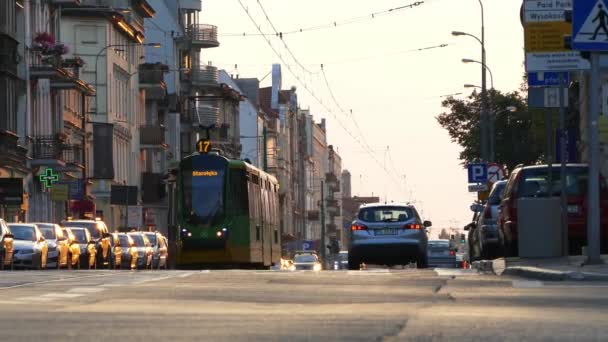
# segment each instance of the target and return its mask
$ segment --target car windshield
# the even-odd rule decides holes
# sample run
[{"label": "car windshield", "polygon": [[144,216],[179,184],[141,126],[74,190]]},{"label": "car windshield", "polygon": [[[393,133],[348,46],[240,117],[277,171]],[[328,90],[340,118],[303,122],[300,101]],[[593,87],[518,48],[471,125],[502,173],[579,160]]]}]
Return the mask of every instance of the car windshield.
[{"label": "car windshield", "polygon": [[53,240],[57,238],[55,228],[52,226],[39,226],[39,228],[41,231],[45,239]]},{"label": "car windshield", "polygon": [[134,235],[130,235],[130,236],[134,242],[137,247],[145,247],[145,242],[143,236],[138,234],[132,234]]},{"label": "car windshield", "polygon": [[506,182],[500,182],[495,185],[492,190],[489,196],[488,200],[488,204],[493,205],[499,205],[500,203],[506,187]]},{"label": "car windshield", "polygon": [[151,244],[156,246],[157,240],[156,234],[146,234],[146,236]]},{"label": "car windshield", "polygon": [[129,237],[125,235],[118,235],[118,237],[121,247],[129,247],[130,245]]},{"label": "car windshield", "polygon": [[348,259],[348,254],[346,253],[339,253],[337,257],[337,260],[342,261],[347,261]]},{"label": "car windshield", "polygon": [[15,240],[30,241],[36,241],[36,232],[34,227],[26,225],[10,225],[10,228],[13,234]]},{"label": "car windshield", "polygon": [[316,262],[317,260],[316,256],[309,254],[311,255],[299,255],[295,256],[294,261],[296,263],[309,263]]},{"label": "car windshield", "polygon": [[82,243],[86,243],[88,242],[86,232],[84,229],[73,229],[72,232],[77,242]]},{"label": "car windshield", "polygon": [[63,226],[68,227],[81,227],[85,228],[90,232],[92,239],[99,239],[101,235],[96,222],[84,222],[72,221],[68,221],[63,224]]},{"label": "car windshield", "polygon": [[225,183],[224,178],[226,170],[226,160],[213,156],[207,155],[189,159],[183,163],[190,164],[190,168],[186,167],[183,176],[183,196],[184,212],[187,220],[192,223],[203,224],[211,224],[218,221],[223,216],[224,208],[224,189]]},{"label": "car windshield", "polygon": [[374,207],[364,208],[360,210],[358,218],[361,220],[368,222],[402,222],[410,220],[414,217],[414,213],[412,209],[408,207],[388,206],[383,206],[379,207]]}]

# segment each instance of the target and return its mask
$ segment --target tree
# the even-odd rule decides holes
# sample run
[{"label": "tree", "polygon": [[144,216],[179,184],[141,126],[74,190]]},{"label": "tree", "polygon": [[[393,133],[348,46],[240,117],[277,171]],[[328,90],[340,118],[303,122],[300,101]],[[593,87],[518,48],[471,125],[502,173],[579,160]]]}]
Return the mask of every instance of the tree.
[{"label": "tree", "polygon": [[[529,111],[525,100],[518,91],[504,94],[495,90],[489,90],[487,95],[491,97],[493,105],[491,113],[495,114],[495,161],[511,170],[518,164],[535,164],[543,160],[545,147],[544,118],[543,113],[535,110]],[[436,117],[439,124],[447,130],[453,142],[457,143],[463,148],[459,157],[463,165],[478,160],[481,154],[480,137],[480,119],[481,97],[476,91],[463,100],[450,97],[442,102],[442,106],[447,110]],[[514,113],[505,109],[513,105],[517,109]]]}]

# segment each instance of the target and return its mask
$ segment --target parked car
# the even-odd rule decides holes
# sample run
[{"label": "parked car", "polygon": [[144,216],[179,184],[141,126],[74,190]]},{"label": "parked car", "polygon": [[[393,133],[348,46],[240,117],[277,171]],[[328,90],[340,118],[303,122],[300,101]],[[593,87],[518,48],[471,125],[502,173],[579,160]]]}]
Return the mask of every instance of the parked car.
[{"label": "parked car", "polygon": [[152,266],[153,250],[149,241],[146,235],[141,232],[131,232],[127,234],[130,236],[134,242],[138,254],[137,263],[137,268],[142,269],[150,269]]},{"label": "parked car", "polygon": [[[136,269],[138,260],[138,252],[137,247],[135,243],[131,237],[125,233],[114,233],[118,240],[118,244],[120,245],[120,250],[121,254],[120,263],[116,264],[122,269]],[[115,252],[118,253],[118,251]]]},{"label": "parked car", "polygon": [[294,255],[293,264],[295,270],[303,270],[322,271],[322,265],[318,256],[314,253],[302,253]]},{"label": "parked car", "polygon": [[428,266],[432,267],[436,267],[453,268],[457,266],[456,253],[454,249],[450,247],[450,241],[446,239],[440,239],[436,240],[428,240]]},{"label": "parked car", "polygon": [[114,258],[112,254],[110,236],[109,230],[104,222],[100,220],[70,220],[61,222],[63,227],[77,227],[86,228],[89,232],[92,239],[96,245],[96,253],[97,259],[95,264],[99,267],[113,268]]},{"label": "parked car", "polygon": [[70,228],[62,228],[62,231],[68,242],[69,251],[68,260],[69,258],[68,268],[71,269],[73,268],[80,269],[80,247],[79,243],[77,239]]},{"label": "parked car", "polygon": [[161,234],[157,232],[145,232],[144,234],[149,240],[153,250],[152,268],[157,269],[163,268],[165,269],[167,268],[168,246],[166,238]]},{"label": "parked car", "polygon": [[67,236],[65,237],[61,228],[59,225],[51,223],[35,223],[41,231],[48,245],[48,266],[57,268],[68,267],[69,262],[68,259],[69,249]]},{"label": "parked car", "polygon": [[499,256],[499,246],[500,248],[498,227],[497,223],[498,217],[498,209],[503,195],[506,188],[507,180],[495,182],[492,188],[487,201],[480,209],[479,215],[475,225],[465,227],[465,231],[471,229],[468,237],[469,245],[469,254],[472,260],[487,259],[491,259]]},{"label": "parked car", "polygon": [[[527,166],[519,166],[512,173],[508,181],[499,209],[498,222],[500,243],[506,256],[518,256],[518,212],[517,204],[519,199],[524,198],[559,196],[563,188],[567,196],[569,254],[581,254],[581,247],[587,243],[587,190],[588,168],[586,164],[568,164],[566,168],[566,183],[564,187],[560,183],[560,164],[551,166],[551,177],[549,177],[549,169],[547,165]],[[608,193],[605,179],[601,178],[600,182],[601,230],[601,242],[602,252],[608,252]]]},{"label": "parked car", "polygon": [[82,227],[69,227],[70,230],[74,237],[75,241],[78,245],[80,250],[80,256],[79,263],[81,267],[89,269],[93,269],[97,268],[97,260],[98,262],[97,253],[98,251],[97,246],[97,242],[93,238],[90,233],[89,229]]},{"label": "parked car", "polygon": [[348,251],[340,251],[336,256],[334,263],[334,270],[339,270],[348,269]]},{"label": "parked car", "polygon": [[9,223],[8,226],[13,235],[14,251],[13,263],[15,267],[31,268],[38,269],[44,269],[47,267],[48,255],[48,245],[41,231],[35,224],[15,223]]},{"label": "parked car", "polygon": [[0,269],[4,270],[4,269],[8,268],[12,270],[13,268],[14,242],[14,238],[10,229],[4,220],[0,218]]},{"label": "parked car", "polygon": [[413,261],[417,262],[418,268],[426,268],[428,264],[427,253],[427,243],[428,239],[426,229],[433,224],[429,221],[422,221],[414,206],[407,204],[388,204],[377,203],[362,205],[359,210],[357,217],[351,225],[350,246],[348,253],[349,261],[349,269],[359,269],[362,263],[388,265],[406,265]]}]

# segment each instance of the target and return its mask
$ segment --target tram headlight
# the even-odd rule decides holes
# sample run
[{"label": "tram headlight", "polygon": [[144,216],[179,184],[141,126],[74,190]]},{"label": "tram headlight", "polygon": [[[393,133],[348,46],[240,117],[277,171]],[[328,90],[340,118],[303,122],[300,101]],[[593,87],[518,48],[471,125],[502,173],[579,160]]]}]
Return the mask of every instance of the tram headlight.
[{"label": "tram headlight", "polygon": [[223,234],[222,231],[219,231],[216,233],[217,237],[222,237]]},{"label": "tram headlight", "polygon": [[187,235],[189,237],[193,236],[192,235],[192,233],[188,232]]}]

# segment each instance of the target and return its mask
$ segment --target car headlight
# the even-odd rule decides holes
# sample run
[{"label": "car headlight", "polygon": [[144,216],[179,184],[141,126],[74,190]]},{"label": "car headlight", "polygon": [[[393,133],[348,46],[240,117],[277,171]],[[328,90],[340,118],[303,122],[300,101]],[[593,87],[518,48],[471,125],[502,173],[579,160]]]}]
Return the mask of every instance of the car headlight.
[{"label": "car headlight", "polygon": [[322,270],[322,266],[320,264],[316,264],[313,266],[313,270],[316,271],[320,271]]}]

